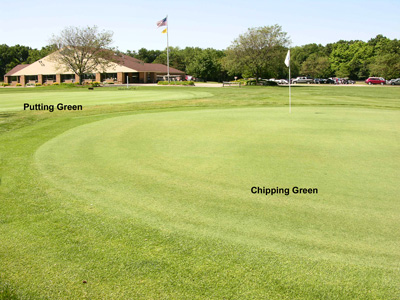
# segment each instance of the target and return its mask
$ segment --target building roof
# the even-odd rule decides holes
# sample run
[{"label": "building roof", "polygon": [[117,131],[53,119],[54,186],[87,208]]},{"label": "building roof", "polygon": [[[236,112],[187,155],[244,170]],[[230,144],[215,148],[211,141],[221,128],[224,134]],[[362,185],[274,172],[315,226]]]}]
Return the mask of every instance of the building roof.
[{"label": "building roof", "polygon": [[[140,72],[151,72],[166,73],[168,72],[167,67],[166,65],[161,64],[149,63],[145,63],[142,61],[133,57],[125,55],[121,55],[121,57],[117,59],[117,63],[124,66],[137,71]],[[170,73],[179,74],[184,74],[184,72],[174,68],[170,67]]]},{"label": "building roof", "polygon": [[[115,55],[115,61],[104,71],[107,73],[114,73],[121,72],[125,73],[138,72],[151,72],[167,74],[168,70],[166,65],[161,64],[145,63],[138,59],[125,55]],[[22,65],[18,65],[4,76],[38,75],[41,74],[43,75],[54,74],[73,74],[73,70],[68,70],[58,64],[55,60],[51,58],[52,54],[49,55],[31,64]],[[170,68],[170,74],[182,75],[186,73],[171,67]],[[104,72],[99,70],[96,72]]]},{"label": "building roof", "polygon": [[11,76],[15,73],[25,68],[31,64],[20,64],[16,66],[4,75],[5,76]]}]

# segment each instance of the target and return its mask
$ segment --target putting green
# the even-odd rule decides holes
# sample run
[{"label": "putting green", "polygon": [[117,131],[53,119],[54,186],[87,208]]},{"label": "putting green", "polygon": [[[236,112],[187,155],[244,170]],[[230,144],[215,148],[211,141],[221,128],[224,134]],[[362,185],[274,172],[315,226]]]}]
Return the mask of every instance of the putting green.
[{"label": "putting green", "polygon": [[[400,220],[399,189],[400,161],[393,159],[400,151],[399,120],[397,111],[321,107],[317,108],[296,108],[290,116],[285,108],[253,108],[162,113],[135,115],[112,118],[77,127],[62,134],[42,145],[35,154],[35,161],[44,181],[51,185],[69,201],[86,205],[90,209],[121,218],[136,218],[161,230],[217,239],[243,244],[256,248],[317,258],[380,266],[393,267],[398,264],[400,253],[398,245]],[[290,194],[267,196],[250,192],[252,187],[289,188]],[[293,194],[292,187],[317,188],[319,194]]]},{"label": "putting green", "polygon": [[178,100],[197,99],[212,96],[212,93],[191,89],[183,90],[178,93],[174,90],[162,90],[162,92],[156,89],[152,90],[127,90],[121,89],[103,90],[99,88],[94,90],[72,90],[65,93],[65,90],[57,91],[47,91],[39,92],[35,91],[29,92],[25,90],[19,93],[6,93],[0,94],[0,111],[12,111],[24,109],[24,103],[28,103],[32,105],[38,104],[51,105],[55,106],[59,103],[74,105],[81,105],[85,106],[109,104],[155,101]]}]

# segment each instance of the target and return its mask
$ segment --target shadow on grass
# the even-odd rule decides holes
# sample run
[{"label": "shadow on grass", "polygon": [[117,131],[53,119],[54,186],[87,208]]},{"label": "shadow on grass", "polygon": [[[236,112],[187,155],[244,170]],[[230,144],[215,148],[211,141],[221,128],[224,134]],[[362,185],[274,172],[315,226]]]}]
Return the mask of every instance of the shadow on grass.
[{"label": "shadow on grass", "polygon": [[[0,282],[0,300],[19,300],[23,298],[21,298],[19,297],[15,291],[9,284]],[[25,297],[23,299],[29,299],[31,298]]]}]

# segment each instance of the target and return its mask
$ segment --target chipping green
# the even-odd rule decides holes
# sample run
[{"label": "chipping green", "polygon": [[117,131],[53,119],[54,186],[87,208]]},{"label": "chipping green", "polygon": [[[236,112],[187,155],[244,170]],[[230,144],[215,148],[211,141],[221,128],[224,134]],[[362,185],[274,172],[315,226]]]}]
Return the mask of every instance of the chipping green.
[{"label": "chipping green", "polygon": [[[400,89],[395,87],[294,87],[292,114],[287,113],[287,88],[215,88],[156,87],[131,90],[108,89],[91,91],[60,89],[0,89],[0,160],[0,299],[399,299],[400,226],[399,179],[400,159]],[[84,111],[20,111],[24,101],[42,101],[51,104],[84,104]],[[291,189],[289,194],[264,195],[250,193],[253,186]],[[318,189],[318,194],[293,194],[294,186]]]}]

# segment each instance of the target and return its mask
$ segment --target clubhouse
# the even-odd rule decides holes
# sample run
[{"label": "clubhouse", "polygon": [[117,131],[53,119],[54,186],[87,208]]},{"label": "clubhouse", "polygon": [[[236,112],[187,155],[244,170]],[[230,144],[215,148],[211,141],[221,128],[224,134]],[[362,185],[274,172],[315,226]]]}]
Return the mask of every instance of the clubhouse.
[{"label": "clubhouse", "polygon": [[[168,71],[167,66],[162,64],[146,63],[138,59],[125,55],[121,55],[105,70],[99,71],[95,73],[84,74],[83,82],[86,83],[96,82],[114,84],[139,83],[155,83],[161,80],[167,80]],[[18,84],[25,86],[25,85],[63,83],[72,83],[79,82],[79,76],[75,74],[72,70],[66,71],[60,68],[58,64],[51,59],[51,54],[31,64],[22,64],[18,65],[8,72],[4,77],[4,82],[14,86]],[[172,67],[169,68],[171,80],[183,80],[185,77],[185,73]]]}]

